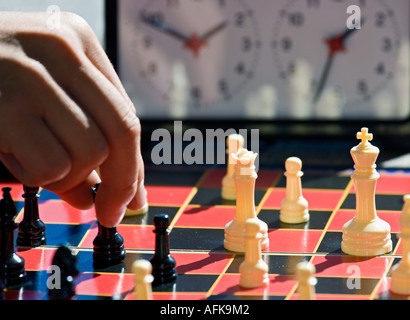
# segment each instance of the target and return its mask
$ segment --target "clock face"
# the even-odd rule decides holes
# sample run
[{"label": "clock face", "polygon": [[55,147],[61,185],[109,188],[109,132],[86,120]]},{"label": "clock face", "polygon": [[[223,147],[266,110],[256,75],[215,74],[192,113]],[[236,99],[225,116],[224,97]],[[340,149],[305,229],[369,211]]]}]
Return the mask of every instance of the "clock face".
[{"label": "clock face", "polygon": [[170,116],[182,118],[199,114],[205,115],[216,112],[212,110],[228,102],[253,79],[261,43],[252,9],[237,0],[149,0],[131,15],[135,25],[135,32],[130,40],[133,44],[134,64],[129,66],[137,77],[150,87],[146,89],[151,92],[158,105],[163,106],[163,112],[169,111]]},{"label": "clock face", "polygon": [[410,111],[409,93],[410,89],[409,24],[410,2],[406,0],[358,0],[353,12],[348,10],[351,4],[348,0],[151,0],[142,1],[121,0],[118,4],[118,60],[119,74],[142,119],[254,119],[267,121],[276,120],[346,120],[400,120],[408,118]]},{"label": "clock face", "polygon": [[[401,43],[400,28],[396,17],[400,15],[399,8],[389,7],[385,0],[359,1],[357,6],[360,11],[350,12],[359,14],[355,20],[356,26],[347,26],[347,20],[349,16],[346,12],[346,1],[293,0],[287,2],[277,13],[273,33],[272,46],[274,53],[274,62],[277,67],[278,76],[287,86],[289,113],[296,118],[311,117],[324,118],[355,117],[372,118],[377,112],[395,115],[394,108],[399,103],[392,94],[388,85],[395,84],[395,79],[400,82],[406,79],[400,79],[398,62],[399,52],[407,43]],[[406,112],[409,105],[404,105]],[[368,113],[373,109],[374,115]]]}]

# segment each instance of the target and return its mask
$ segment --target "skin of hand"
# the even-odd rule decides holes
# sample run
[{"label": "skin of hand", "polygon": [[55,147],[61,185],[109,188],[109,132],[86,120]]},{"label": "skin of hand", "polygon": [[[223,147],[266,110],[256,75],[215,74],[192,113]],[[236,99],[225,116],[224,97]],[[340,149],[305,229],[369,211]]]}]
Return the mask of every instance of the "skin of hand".
[{"label": "skin of hand", "polygon": [[[0,12],[0,160],[19,181],[28,186],[39,186],[55,193],[76,208],[85,209],[93,206],[91,187],[101,181],[95,201],[97,219],[104,227],[115,227],[122,219],[126,208],[137,210],[146,205],[146,192],[144,186],[144,166],[140,149],[141,126],[133,105],[125,91],[112,65],[91,28],[85,20],[73,13],[61,13],[61,23],[59,28],[50,29],[47,25],[50,13]],[[94,170],[100,167],[100,176]]]}]

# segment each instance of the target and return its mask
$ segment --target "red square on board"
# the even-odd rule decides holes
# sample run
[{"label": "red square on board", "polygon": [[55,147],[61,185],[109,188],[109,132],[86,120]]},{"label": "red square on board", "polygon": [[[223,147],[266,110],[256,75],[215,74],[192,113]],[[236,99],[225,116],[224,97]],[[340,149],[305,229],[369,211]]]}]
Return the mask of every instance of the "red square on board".
[{"label": "red square on board", "polygon": [[[72,224],[81,224],[92,223],[96,218],[95,209],[93,208],[86,210],[80,210],[76,209],[67,203],[61,200],[49,200],[39,205],[39,212],[41,220],[45,223]],[[15,221],[19,222],[24,218],[22,213]]]},{"label": "red square on board", "polygon": [[24,192],[23,187],[24,186],[20,183],[12,182],[4,182],[0,183],[0,191],[2,196],[2,192],[1,189],[5,187],[10,187],[11,189],[11,193],[10,191],[11,196],[14,201],[23,201],[24,199],[22,196]]},{"label": "red square on board", "polygon": [[176,261],[176,267],[177,273],[182,274],[221,274],[229,263],[233,255],[229,254],[221,254],[199,253],[181,253],[175,252],[171,254]]},{"label": "red square on board", "polygon": [[[262,170],[257,172],[258,176],[255,183],[255,189],[266,189],[273,186],[274,184],[283,173],[278,171],[268,170]],[[213,169],[208,173],[204,179],[200,184],[200,187],[218,188],[222,188],[222,180],[225,175],[227,171],[222,169]]]},{"label": "red square on board", "polygon": [[316,268],[316,276],[353,277],[370,277],[381,278],[391,262],[393,258],[380,256],[381,257],[374,257],[370,258],[366,257],[342,256],[315,256],[312,261]]},{"label": "red square on board", "polygon": [[269,252],[281,252],[304,253],[313,253],[322,234],[322,230],[297,230],[279,229],[268,231],[269,243],[269,248],[266,250]]},{"label": "red square on board", "polygon": [[195,206],[187,206],[176,222],[175,226],[180,227],[207,227],[224,228],[226,224],[230,221],[235,217],[236,209],[235,207],[211,206],[203,206],[199,207]]},{"label": "red square on board", "polygon": [[377,181],[376,188],[376,193],[381,194],[406,194],[410,193],[410,175],[408,174],[399,175],[389,174],[385,174],[381,173],[380,177]]},{"label": "red square on board", "polygon": [[183,204],[186,200],[194,188],[193,187],[175,186],[146,186],[148,203],[154,205],[174,205],[178,206]]},{"label": "red square on board", "polygon": [[[309,189],[305,189],[301,191],[303,196],[308,202],[309,208],[311,210],[334,210],[341,199],[343,195],[343,191],[335,190],[323,190]],[[273,188],[270,192],[265,201],[262,208],[280,209],[282,200],[286,197],[286,188]]]},{"label": "red square on board", "polygon": [[[354,218],[355,214],[355,210],[340,210],[337,211],[328,227],[328,230],[335,231],[341,231],[344,224]],[[377,216],[381,219],[389,223],[391,228],[391,232],[395,233],[400,232],[401,228],[399,221],[402,212],[396,211],[377,211]]]},{"label": "red square on board", "polygon": [[77,284],[76,287],[76,295],[104,295],[111,296],[117,294],[122,294],[127,292],[133,289],[134,285],[134,280],[135,276],[133,274],[117,273],[93,273],[83,272],[75,279]]},{"label": "red square on board", "polygon": [[[118,233],[123,237],[125,249],[146,249],[153,250],[155,247],[155,234],[153,233],[154,227],[152,226],[128,225],[118,225],[117,228]],[[97,234],[98,229],[96,223],[88,232],[78,247],[93,248],[93,241]]]},{"label": "red square on board", "polygon": [[[206,299],[207,292],[200,292],[184,293],[178,292],[153,292],[153,300],[202,300]],[[131,292],[126,296],[124,300],[135,300],[135,296],[133,292]]]},{"label": "red square on board", "polygon": [[239,284],[240,278],[240,274],[224,274],[219,280],[213,291],[210,293],[213,295],[233,295],[231,294],[240,295],[287,295],[296,283],[296,281],[293,276],[269,275],[269,280],[268,286],[251,289],[241,288]]},{"label": "red square on board", "polygon": [[328,210],[332,211],[336,208],[344,193],[343,191],[329,190],[320,190],[306,189],[301,192],[308,202],[310,210]]},{"label": "red square on board", "polygon": [[32,248],[28,249],[20,248],[17,249],[17,253],[25,260],[25,269],[35,271],[45,271],[52,263],[55,253],[57,249],[44,248],[38,247],[40,248]]}]

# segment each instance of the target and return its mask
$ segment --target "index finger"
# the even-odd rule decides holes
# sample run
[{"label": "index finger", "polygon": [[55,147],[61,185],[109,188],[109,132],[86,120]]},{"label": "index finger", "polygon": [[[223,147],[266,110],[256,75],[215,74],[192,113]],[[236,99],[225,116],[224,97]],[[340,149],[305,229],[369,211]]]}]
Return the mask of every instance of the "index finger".
[{"label": "index finger", "polygon": [[109,147],[109,154],[104,163],[100,165],[101,183],[95,201],[97,218],[101,224],[107,227],[112,227],[118,224],[121,220],[129,203],[135,198],[141,198],[145,190],[141,182],[144,178],[144,167],[140,151],[140,123],[134,107],[102,73],[91,63],[87,60],[76,78],[75,84],[70,82],[68,90],[75,98],[79,104],[95,122],[102,132],[106,139]]}]

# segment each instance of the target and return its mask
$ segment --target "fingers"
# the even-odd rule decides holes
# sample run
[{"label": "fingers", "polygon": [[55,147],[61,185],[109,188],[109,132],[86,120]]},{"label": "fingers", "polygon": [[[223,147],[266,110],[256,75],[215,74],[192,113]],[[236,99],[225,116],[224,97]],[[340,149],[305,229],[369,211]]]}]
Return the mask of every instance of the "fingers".
[{"label": "fingers", "polygon": [[22,88],[30,88],[23,98],[17,98],[6,89],[1,110],[6,127],[2,126],[4,141],[0,143],[3,147],[3,153],[13,155],[15,159],[13,166],[16,170],[20,167],[17,177],[25,184],[41,186],[54,192],[61,193],[71,189],[78,185],[89,175],[91,171],[104,161],[108,153],[108,146],[102,133],[94,122],[65,92],[54,80],[45,68],[38,63],[27,58],[25,62],[20,61],[23,66],[14,70],[24,75],[24,80],[20,79],[16,81]]},{"label": "fingers", "polygon": [[[42,120],[33,115],[21,114],[18,120],[8,116],[7,122],[2,120],[0,122],[2,128],[1,135],[7,142],[3,143],[2,158],[5,164],[18,179],[27,185],[33,186],[46,184],[61,178],[67,175],[71,168],[71,164],[69,155],[52,133],[44,124]],[[17,130],[14,128],[21,128]]]},{"label": "fingers", "polygon": [[[98,221],[106,227],[112,227],[120,222],[127,206],[137,210],[146,204],[146,192],[143,184],[144,176],[144,168],[140,148],[140,124],[134,108],[113,68],[95,36],[88,29],[80,31],[84,24],[80,23],[76,30],[80,36],[76,37],[74,32],[68,32],[67,36],[42,32],[36,29],[17,33],[16,37],[28,58],[28,76],[23,84],[18,81],[20,88],[30,88],[20,101],[9,99],[11,104],[30,110],[22,113],[31,115],[15,119],[16,127],[24,129],[19,132],[9,129],[16,136],[7,138],[7,143],[0,140],[0,158],[24,184],[37,185],[55,192],[62,198],[77,207],[87,208],[92,200],[90,188],[100,180],[93,169],[99,165],[101,176],[101,182],[95,201]],[[1,132],[5,132],[5,128],[0,128]]]},{"label": "fingers", "polygon": [[94,170],[88,177],[77,186],[71,189],[61,193],[56,193],[60,198],[69,203],[73,206],[79,209],[84,210],[91,208],[94,204],[91,190],[96,184],[101,182],[101,181],[97,173]]},{"label": "fingers", "polygon": [[[104,162],[94,163],[95,167],[99,164],[102,183],[100,184],[95,203],[98,220],[103,226],[110,227],[116,225],[122,218],[127,205],[132,201],[131,207],[145,206],[145,191],[140,182],[144,176],[144,168],[140,150],[140,124],[132,104],[122,91],[107,78],[85,55],[77,54],[78,60],[73,60],[70,68],[63,69],[59,66],[55,66],[44,55],[40,56],[37,51],[28,51],[28,53],[46,65],[48,71],[54,80],[64,88],[90,120],[90,125],[96,123],[103,137],[89,136],[89,139],[83,139],[85,143],[71,145],[71,140],[66,143],[66,147],[73,156],[73,162],[76,167],[70,171],[77,173],[76,177],[84,178],[87,171],[81,171],[85,166],[81,161],[82,150],[86,150],[91,141],[106,141],[109,152],[105,158],[99,155],[96,159]],[[66,131],[76,124],[62,123],[57,118],[64,119],[58,110],[47,113],[45,117],[52,130],[63,140]],[[68,177],[49,185],[45,188],[61,193],[65,191],[63,187],[72,186],[79,183],[78,179]],[[62,46],[56,45],[56,50],[60,50],[60,56],[67,55],[67,62],[71,53],[64,47],[64,42]],[[81,132],[81,125],[77,130],[79,135],[97,134],[99,130],[93,130],[89,132]],[[20,37],[22,43],[28,45],[28,41],[24,37]],[[74,71],[76,76],[70,76]],[[77,151],[79,157],[75,157]],[[77,172],[81,172],[80,177]],[[75,79],[71,81],[66,79]]]}]

